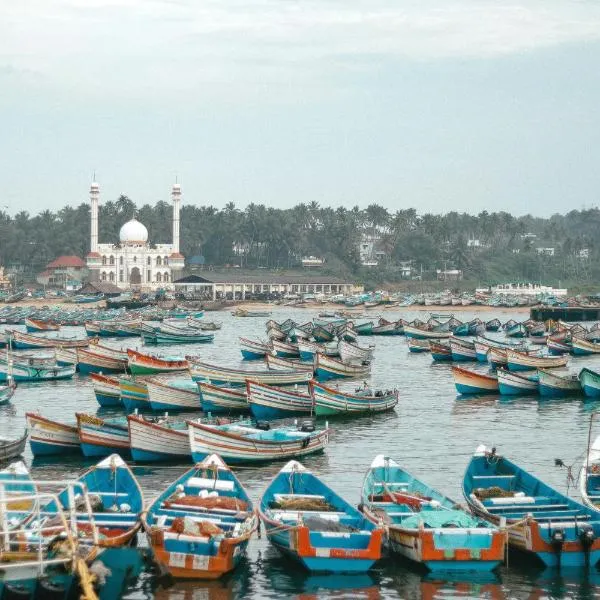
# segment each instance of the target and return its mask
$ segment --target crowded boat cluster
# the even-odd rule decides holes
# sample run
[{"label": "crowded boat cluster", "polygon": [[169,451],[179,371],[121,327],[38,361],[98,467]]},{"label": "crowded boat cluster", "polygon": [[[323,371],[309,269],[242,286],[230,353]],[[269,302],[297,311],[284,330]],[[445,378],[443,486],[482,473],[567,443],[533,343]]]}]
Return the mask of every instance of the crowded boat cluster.
[{"label": "crowded boat cluster", "polygon": [[[50,580],[67,595],[80,584],[87,599],[109,592],[92,584],[95,563],[104,556],[110,566],[140,532],[146,536],[155,563],[176,578],[216,579],[237,568],[254,534],[263,528],[270,543],[311,572],[367,572],[385,555],[400,556],[433,572],[492,571],[506,560],[508,549],[526,554],[546,566],[595,566],[600,559],[600,439],[591,444],[581,469],[581,503],[567,496],[491,448],[480,446],[465,461],[462,506],[413,474],[386,453],[374,457],[364,477],[358,506],[341,496],[299,459],[327,450],[349,418],[381,413],[381,425],[400,400],[398,390],[374,390],[367,382],[376,358],[374,341],[379,336],[405,336],[410,352],[430,352],[435,362],[471,360],[496,370],[494,374],[452,365],[459,393],[502,392],[501,385],[513,385],[513,393],[542,391],[553,368],[567,366],[570,353],[590,355],[600,344],[600,327],[586,328],[560,323],[462,321],[442,312],[423,320],[358,319],[340,315],[322,315],[304,323],[267,320],[264,339],[239,337],[242,367],[201,359],[201,345],[219,335],[220,323],[208,322],[199,314],[162,315],[161,320],[137,313],[84,320],[86,336],[68,337],[54,318],[28,315],[18,325],[7,325],[0,371],[4,379],[2,402],[18,401],[18,386],[74,377],[89,379],[100,408],[99,413],[77,412],[70,421],[30,410],[26,415],[26,435],[0,442],[2,457],[8,461],[22,454],[28,439],[32,456],[59,461],[70,455],[100,460],[76,481],[64,483],[59,493],[42,493],[45,482],[35,481],[24,463],[15,461],[0,473],[0,563],[27,565],[26,575],[14,576],[29,598],[39,597],[39,579]],[[129,463],[189,463],[153,500],[147,501]],[[230,466],[263,464],[283,460],[285,464],[254,502]],[[186,344],[185,354],[157,354],[144,346]],[[526,384],[501,383],[505,375]],[[66,542],[57,556],[56,539]],[[10,582],[2,581],[0,589],[10,589]]]}]

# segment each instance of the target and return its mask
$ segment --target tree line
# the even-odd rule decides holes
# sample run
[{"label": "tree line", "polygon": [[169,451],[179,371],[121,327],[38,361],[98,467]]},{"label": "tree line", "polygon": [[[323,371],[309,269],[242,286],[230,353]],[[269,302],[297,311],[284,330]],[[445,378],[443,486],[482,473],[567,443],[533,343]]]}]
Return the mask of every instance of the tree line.
[{"label": "tree line", "polygon": [[[502,281],[554,281],[561,280],[597,281],[599,274],[600,245],[597,234],[600,229],[600,211],[596,208],[543,218],[529,215],[517,217],[505,212],[482,212],[476,215],[451,211],[444,215],[420,214],[413,208],[390,211],[376,203],[364,208],[326,207],[311,201],[284,210],[253,203],[241,210],[231,202],[221,209],[210,206],[184,205],[181,210],[181,250],[188,261],[193,257],[208,268],[228,265],[246,268],[290,269],[300,267],[302,258],[312,256],[324,259],[323,272],[376,282],[393,281],[401,277],[433,279],[439,269],[461,269],[466,279],[487,283]],[[33,216],[24,210],[13,216],[0,211],[0,262],[4,265],[38,271],[57,256],[71,254],[83,257],[89,252],[90,204],[83,203],[76,207],[67,206],[55,212],[47,210]],[[172,204],[164,201],[139,207],[126,195],[103,203],[99,215],[99,241],[117,243],[120,226],[134,215],[149,229],[150,243],[170,243],[172,236]],[[367,268],[361,264],[361,246],[364,242],[378,264]],[[542,253],[539,248],[553,248]]]}]

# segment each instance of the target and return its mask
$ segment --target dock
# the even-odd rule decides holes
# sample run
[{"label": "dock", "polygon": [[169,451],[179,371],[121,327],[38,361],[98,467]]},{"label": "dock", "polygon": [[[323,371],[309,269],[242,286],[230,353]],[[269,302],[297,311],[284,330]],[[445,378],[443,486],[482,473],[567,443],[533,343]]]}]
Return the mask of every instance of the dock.
[{"label": "dock", "polygon": [[556,320],[561,320],[566,322],[587,321],[600,321],[600,306],[588,307],[579,306],[557,307],[539,305],[530,308],[530,318],[537,321],[545,321],[549,319]]}]

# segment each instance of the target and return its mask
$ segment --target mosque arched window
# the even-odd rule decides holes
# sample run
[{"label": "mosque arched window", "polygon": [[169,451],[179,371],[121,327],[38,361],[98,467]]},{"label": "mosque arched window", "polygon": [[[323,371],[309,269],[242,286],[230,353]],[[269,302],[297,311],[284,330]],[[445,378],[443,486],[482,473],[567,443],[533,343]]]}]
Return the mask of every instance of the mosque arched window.
[{"label": "mosque arched window", "polygon": [[156,274],[156,280],[159,284],[162,280],[162,277],[160,272]]},{"label": "mosque arched window", "polygon": [[115,263],[115,258],[112,254],[109,258],[109,263],[112,267]]},{"label": "mosque arched window", "polygon": [[133,262],[136,263],[137,261],[137,256],[134,255],[133,258]]},{"label": "mosque arched window", "polygon": [[115,279],[115,275],[114,272],[110,272],[109,275],[109,280],[112,284],[113,283]]},{"label": "mosque arched window", "polygon": [[165,272],[163,276],[163,281],[166,283],[170,282],[169,281],[169,273],[167,272]]},{"label": "mosque arched window", "polygon": [[161,266],[162,264],[162,260],[160,256],[157,256],[156,259],[156,266]]},{"label": "mosque arched window", "polygon": [[169,261],[168,256],[165,256],[163,260],[163,265],[165,265],[165,266],[169,264]]},{"label": "mosque arched window", "polygon": [[147,258],[147,265],[150,266],[151,266],[151,258],[149,255]]},{"label": "mosque arched window", "polygon": [[103,266],[107,264],[107,258],[104,254],[102,257],[102,264]]},{"label": "mosque arched window", "polygon": [[101,279],[102,281],[106,281],[107,279],[107,274],[104,270],[101,275]]}]

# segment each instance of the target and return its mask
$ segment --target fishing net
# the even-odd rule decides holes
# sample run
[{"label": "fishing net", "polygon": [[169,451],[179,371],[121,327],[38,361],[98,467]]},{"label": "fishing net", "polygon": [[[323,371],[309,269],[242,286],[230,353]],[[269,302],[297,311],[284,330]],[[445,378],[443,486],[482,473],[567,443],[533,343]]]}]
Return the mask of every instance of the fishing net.
[{"label": "fishing net", "polygon": [[209,521],[201,521],[197,522],[188,517],[176,517],[173,521],[169,530],[170,532],[194,536],[203,536],[210,537],[216,535],[223,534],[223,530]]},{"label": "fishing net", "polygon": [[[92,512],[99,513],[104,512],[105,510],[102,499],[99,495],[95,494],[88,494],[89,501]],[[75,504],[75,508],[77,512],[83,512],[87,511],[86,501],[84,496],[79,496],[76,500]]]},{"label": "fishing net", "polygon": [[222,509],[236,511],[246,511],[248,507],[248,503],[238,498],[215,496],[204,497],[194,496],[183,496],[176,497],[164,502],[165,509],[174,506],[181,506],[196,507],[208,509]]},{"label": "fishing net", "polygon": [[488,488],[478,488],[474,490],[474,495],[480,500],[484,500],[492,498],[514,497],[515,493],[516,492],[503,489],[497,486],[492,486]]},{"label": "fishing net", "polygon": [[402,520],[402,526],[408,528],[417,528],[422,525],[426,528],[470,528],[479,526],[479,520],[464,512],[451,510],[446,510],[442,511],[424,511],[410,516]]},{"label": "fishing net", "polygon": [[303,518],[303,524],[309,529],[313,531],[328,532],[353,532],[358,531],[356,528],[323,518],[315,516],[312,516]]},{"label": "fishing net", "polygon": [[270,508],[275,509],[293,511],[307,511],[334,512],[336,509],[332,505],[322,498],[282,498],[279,500],[270,502]]}]

